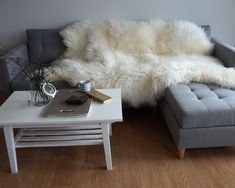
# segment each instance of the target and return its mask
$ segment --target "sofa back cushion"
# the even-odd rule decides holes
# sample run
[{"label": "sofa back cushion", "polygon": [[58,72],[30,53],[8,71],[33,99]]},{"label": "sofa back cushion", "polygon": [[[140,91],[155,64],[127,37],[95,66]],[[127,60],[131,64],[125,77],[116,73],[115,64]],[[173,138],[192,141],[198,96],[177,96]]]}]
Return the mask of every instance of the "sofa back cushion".
[{"label": "sofa back cushion", "polygon": [[[65,52],[66,48],[63,42],[63,40],[60,34],[59,33],[60,31],[56,29],[29,29],[26,31],[29,57],[29,62],[32,63],[49,63],[54,60],[61,56]],[[210,30],[210,25],[202,25],[201,27],[203,28],[208,37],[210,37],[211,29]]]},{"label": "sofa back cushion", "polygon": [[201,27],[209,38],[211,37],[211,29],[210,25],[201,25]]},{"label": "sofa back cushion", "polygon": [[62,41],[62,37],[60,35],[58,30],[54,29],[29,29],[26,31],[29,56],[29,62],[32,63],[49,63],[59,57],[63,54],[66,48],[63,43]]}]

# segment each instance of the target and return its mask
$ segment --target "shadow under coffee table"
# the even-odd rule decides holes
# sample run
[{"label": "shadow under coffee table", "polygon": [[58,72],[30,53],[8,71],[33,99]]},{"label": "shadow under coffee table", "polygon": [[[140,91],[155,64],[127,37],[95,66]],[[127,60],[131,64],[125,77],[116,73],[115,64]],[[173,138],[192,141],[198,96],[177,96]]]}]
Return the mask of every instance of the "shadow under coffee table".
[{"label": "shadow under coffee table", "polygon": [[[57,117],[43,117],[43,111],[46,106],[40,107],[32,105],[28,106],[27,101],[27,91],[16,91],[10,96],[0,108],[0,124],[3,128],[5,137],[10,165],[12,173],[17,173],[18,171],[16,152],[16,148],[39,147],[73,146],[84,145],[92,145],[103,144],[104,148],[107,170],[112,170],[112,164],[110,142],[111,128],[111,124],[115,122],[122,122],[121,89],[100,89],[99,91],[112,97],[112,101],[105,104],[101,104],[94,101],[92,103],[90,111],[88,116]],[[20,128],[20,131],[14,136],[13,129],[15,128]]]}]

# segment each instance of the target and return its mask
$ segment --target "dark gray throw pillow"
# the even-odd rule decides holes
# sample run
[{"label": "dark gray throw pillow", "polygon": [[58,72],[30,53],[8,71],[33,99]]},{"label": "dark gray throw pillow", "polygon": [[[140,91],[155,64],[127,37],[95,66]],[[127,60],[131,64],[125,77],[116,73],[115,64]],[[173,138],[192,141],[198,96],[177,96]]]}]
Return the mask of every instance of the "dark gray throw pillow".
[{"label": "dark gray throw pillow", "polygon": [[64,45],[62,41],[62,37],[60,35],[58,30],[52,29],[29,29],[26,31],[29,57],[29,62],[32,63],[49,63],[57,58],[63,54],[66,48]]}]

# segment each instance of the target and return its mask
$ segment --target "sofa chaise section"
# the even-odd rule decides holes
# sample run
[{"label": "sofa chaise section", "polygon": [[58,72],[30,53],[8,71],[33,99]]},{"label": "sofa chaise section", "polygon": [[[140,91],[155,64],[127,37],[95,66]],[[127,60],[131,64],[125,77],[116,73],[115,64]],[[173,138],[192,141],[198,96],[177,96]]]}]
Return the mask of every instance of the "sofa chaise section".
[{"label": "sofa chaise section", "polygon": [[[169,88],[167,88],[161,104],[161,109],[164,116],[170,132],[177,147],[179,154],[179,158],[183,159],[184,155],[185,149],[190,148],[215,147],[222,146],[231,146],[235,145],[235,92],[234,88],[224,88],[215,85],[194,83],[187,84],[178,84]],[[220,42],[212,37],[212,40],[215,45],[213,55],[221,61],[227,67],[235,67],[235,48],[226,44]]]},{"label": "sofa chaise section", "polygon": [[231,146],[235,145],[235,88],[222,88],[216,85],[212,85],[199,83],[190,83],[188,84],[178,84],[167,89],[164,98],[161,103],[161,108],[167,124],[174,141],[179,151],[179,156],[182,160],[184,156],[185,149],[190,148],[216,147],[223,146]]},{"label": "sofa chaise section", "polygon": [[[218,147],[221,146],[235,146],[235,92],[234,88],[224,88],[215,85],[195,83],[190,83],[188,84],[178,84],[166,89],[165,95],[161,101],[160,107],[174,141],[178,149],[179,158],[183,160],[185,151],[188,148]],[[235,48],[227,44],[221,42],[214,38],[210,38],[214,45],[213,56],[219,59],[223,63],[225,67],[235,67]],[[210,35],[210,28],[204,27],[205,31],[209,37]]]}]

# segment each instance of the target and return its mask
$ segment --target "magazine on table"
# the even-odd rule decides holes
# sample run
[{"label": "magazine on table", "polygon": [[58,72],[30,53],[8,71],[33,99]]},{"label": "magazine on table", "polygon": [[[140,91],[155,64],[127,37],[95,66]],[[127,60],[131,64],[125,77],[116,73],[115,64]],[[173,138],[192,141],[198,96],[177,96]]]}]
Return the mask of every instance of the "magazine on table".
[{"label": "magazine on table", "polygon": [[[84,100],[86,94],[76,89],[62,89],[57,92],[54,99],[49,103],[45,111],[44,112],[44,117],[59,116],[73,116],[88,115],[91,107],[92,99],[93,98],[87,97],[87,99],[80,104],[76,103],[75,105],[76,100],[77,99],[75,98]],[[68,103],[69,99],[72,99],[69,101],[75,101],[74,104]]]}]

